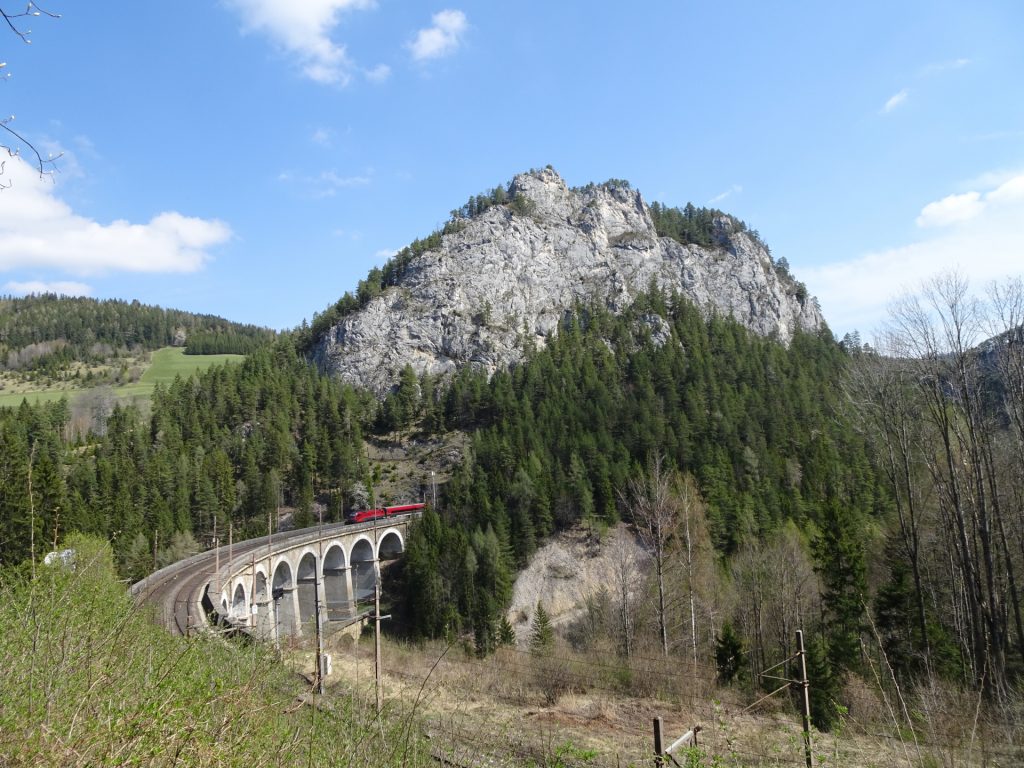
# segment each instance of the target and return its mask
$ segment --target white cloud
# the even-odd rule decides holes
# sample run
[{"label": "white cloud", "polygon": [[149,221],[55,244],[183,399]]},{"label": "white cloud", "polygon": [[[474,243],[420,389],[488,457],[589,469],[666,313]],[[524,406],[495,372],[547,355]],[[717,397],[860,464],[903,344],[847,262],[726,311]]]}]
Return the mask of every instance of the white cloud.
[{"label": "white cloud", "polygon": [[293,183],[299,185],[304,194],[316,199],[331,197],[337,194],[339,190],[344,189],[365,186],[371,183],[371,175],[342,175],[333,170],[326,170],[314,175],[299,175],[289,171],[283,171],[278,174],[278,180],[284,183]]},{"label": "white cloud", "polygon": [[432,26],[428,28],[419,30],[415,39],[408,46],[415,61],[423,61],[443,57],[454,53],[461,43],[462,37],[468,26],[466,16],[462,11],[447,9],[432,15]]},{"label": "white cloud", "polygon": [[69,296],[90,296],[93,290],[89,285],[83,283],[70,281],[57,281],[47,282],[35,280],[22,282],[16,281],[10,281],[5,284],[4,290],[13,295],[23,295],[48,293]]},{"label": "white cloud", "polygon": [[242,17],[245,30],[263,33],[283,49],[296,56],[305,76],[319,83],[345,85],[349,83],[355,68],[347,53],[345,46],[333,40],[331,34],[337,26],[342,13],[376,7],[375,0],[297,0],[291,3],[280,0],[227,0],[228,5],[234,8]]},{"label": "white cloud", "polygon": [[916,220],[917,225],[921,227],[946,226],[971,220],[978,216],[988,206],[993,203],[1010,203],[1024,199],[1024,174],[1009,175],[1001,174],[991,174],[986,177],[992,180],[989,185],[996,185],[994,189],[984,194],[974,191],[951,195],[925,206]]},{"label": "white cloud", "polygon": [[711,206],[721,202],[728,198],[734,194],[740,194],[743,190],[743,186],[735,184],[728,189],[711,198],[708,202]]},{"label": "white cloud", "polygon": [[374,254],[374,259],[382,262],[387,260],[391,258],[396,255],[398,251],[395,249],[378,249]]},{"label": "white cloud", "polygon": [[923,68],[921,74],[925,76],[940,74],[949,71],[963,68],[967,66],[971,63],[970,59],[961,57],[956,59],[931,64]]},{"label": "white cloud", "polygon": [[974,189],[983,188],[993,189],[1001,186],[1007,182],[1013,180],[1021,174],[1021,169],[1001,169],[985,172],[963,182],[959,186],[963,189]]},{"label": "white cloud", "polygon": [[314,130],[310,138],[313,143],[326,147],[331,145],[332,135],[331,130],[320,127]]},{"label": "white cloud", "polygon": [[20,268],[55,269],[81,275],[113,271],[148,272],[190,272],[200,269],[208,258],[207,249],[231,238],[231,229],[221,221],[188,217],[176,212],[163,212],[146,224],[135,224],[122,220],[102,224],[73,212],[56,194],[56,186],[49,180],[39,178],[38,172],[21,159],[15,157],[6,159],[4,179],[13,185],[2,192],[0,208],[0,270],[7,271]]},{"label": "white cloud", "polygon": [[1016,201],[1024,200],[1024,174],[1020,174],[1003,182],[994,190],[986,194],[986,200],[995,203],[1008,203]]},{"label": "white cloud", "polygon": [[909,89],[904,88],[888,99],[882,109],[882,113],[888,113],[896,109],[907,101],[909,94]]},{"label": "white cloud", "polygon": [[916,220],[917,226],[925,228],[944,226],[969,220],[977,216],[985,208],[979,192],[971,191],[963,194],[953,194],[925,206]]},{"label": "white cloud", "polygon": [[831,328],[839,335],[848,330],[858,329],[867,337],[870,331],[879,328],[886,316],[889,303],[903,292],[916,289],[924,279],[940,273],[956,270],[968,277],[979,290],[986,282],[1024,273],[1024,228],[1019,225],[1024,219],[1024,172],[1020,172],[986,193],[975,192],[977,199],[970,217],[958,220],[957,225],[936,230],[927,239],[862,255],[846,261],[809,269],[798,269],[798,275],[807,283],[810,293],[818,297]]},{"label": "white cloud", "polygon": [[387,64],[380,64],[375,67],[365,72],[366,79],[375,83],[381,83],[385,81],[390,77],[391,69]]},{"label": "white cloud", "polygon": [[364,186],[370,183],[370,176],[342,176],[333,171],[324,171],[317,177],[319,181],[328,186],[333,190],[352,187]]}]

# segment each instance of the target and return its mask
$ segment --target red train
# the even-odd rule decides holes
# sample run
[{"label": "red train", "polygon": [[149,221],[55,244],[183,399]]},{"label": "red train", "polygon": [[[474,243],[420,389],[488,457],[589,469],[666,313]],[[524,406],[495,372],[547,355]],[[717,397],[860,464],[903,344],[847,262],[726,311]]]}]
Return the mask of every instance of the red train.
[{"label": "red train", "polygon": [[345,514],[345,523],[358,523],[367,522],[375,519],[391,517],[397,515],[421,511],[426,507],[425,503],[416,503],[365,510],[351,510]]}]

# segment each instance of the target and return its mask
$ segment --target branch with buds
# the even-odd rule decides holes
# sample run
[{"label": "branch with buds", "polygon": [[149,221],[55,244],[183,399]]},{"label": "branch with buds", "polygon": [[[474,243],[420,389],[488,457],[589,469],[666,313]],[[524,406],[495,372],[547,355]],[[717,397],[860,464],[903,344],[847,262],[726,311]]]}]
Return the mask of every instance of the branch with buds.
[{"label": "branch with buds", "polygon": [[[15,119],[12,115],[0,120],[0,129],[15,141],[11,144],[0,141],[0,150],[6,151],[9,157],[20,157],[22,147],[26,149],[36,158],[34,164],[41,178],[51,175],[56,169],[54,163],[60,156],[50,155],[44,158],[34,145],[9,125]],[[49,11],[29,1],[24,11],[13,13],[0,7],[0,15],[11,31],[25,44],[31,44],[31,30],[24,27],[22,20],[37,17],[46,17],[59,20],[60,15]],[[6,62],[0,62],[0,70],[4,79],[10,76],[2,71],[6,69]],[[0,176],[4,175],[6,168],[6,161],[1,161],[0,166]],[[0,189],[10,188],[10,183],[4,184],[0,181]]]},{"label": "branch with buds", "polygon": [[33,2],[29,2],[25,10],[18,13],[12,13],[0,8],[0,14],[8,26],[21,40],[27,44],[31,43],[30,35],[33,33],[28,29],[22,29],[15,20],[19,19],[45,16],[51,18],[56,19],[60,18],[60,15],[48,11],[40,7]]}]

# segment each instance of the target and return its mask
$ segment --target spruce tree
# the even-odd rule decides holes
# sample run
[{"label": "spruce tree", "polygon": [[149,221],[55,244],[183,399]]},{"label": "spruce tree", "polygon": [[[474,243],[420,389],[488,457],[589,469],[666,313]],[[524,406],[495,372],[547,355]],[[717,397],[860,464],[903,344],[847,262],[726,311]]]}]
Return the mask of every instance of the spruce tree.
[{"label": "spruce tree", "polygon": [[507,616],[502,615],[499,622],[497,639],[499,646],[507,646],[511,647],[515,645],[516,639],[514,629]]},{"label": "spruce tree", "polygon": [[539,655],[546,655],[552,651],[554,644],[554,631],[548,615],[541,602],[538,602],[531,626],[530,649],[532,653]]},{"label": "spruce tree", "polygon": [[731,622],[727,620],[723,625],[721,635],[716,637],[715,648],[716,665],[719,681],[723,684],[728,684],[738,677],[746,661],[742,640],[734,628]]}]

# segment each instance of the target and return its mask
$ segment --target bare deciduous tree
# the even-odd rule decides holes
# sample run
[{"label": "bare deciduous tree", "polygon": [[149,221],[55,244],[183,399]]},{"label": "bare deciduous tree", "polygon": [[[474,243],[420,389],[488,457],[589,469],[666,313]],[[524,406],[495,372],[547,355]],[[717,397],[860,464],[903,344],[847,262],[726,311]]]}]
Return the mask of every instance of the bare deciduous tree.
[{"label": "bare deciduous tree", "polygon": [[1015,651],[1024,659],[1024,636],[1017,571],[1024,559],[1021,510],[1024,497],[1024,355],[1021,351],[1024,293],[1019,280],[992,287],[987,303],[974,296],[966,280],[956,274],[941,276],[927,283],[919,297],[906,297],[893,307],[890,330],[878,345],[880,357],[854,366],[852,398],[876,436],[896,510],[899,534],[913,574],[918,629],[926,659],[931,653],[926,604],[938,615],[951,618],[951,628],[961,649],[970,682],[997,697],[1006,696],[1010,682],[1008,655]]},{"label": "bare deciduous tree", "polygon": [[681,506],[673,485],[672,474],[664,467],[664,458],[657,454],[651,460],[647,475],[641,478],[634,478],[629,482],[627,503],[632,514],[632,519],[642,543],[651,556],[654,568],[657,593],[657,604],[656,608],[662,652],[666,657],[669,651],[668,630],[668,607],[666,585],[666,575],[673,565],[673,557],[678,544],[678,530],[681,514]]},{"label": "bare deciduous tree", "polygon": [[611,547],[612,571],[616,602],[617,624],[619,635],[619,643],[624,655],[629,658],[633,651],[635,627],[635,607],[637,586],[640,578],[641,566],[634,544],[629,540],[629,535],[626,530],[617,530]]},{"label": "bare deciduous tree", "polygon": [[796,629],[807,626],[820,611],[821,583],[795,523],[789,522],[766,541],[753,540],[742,548],[732,560],[732,572],[737,594],[737,622],[750,642],[748,660],[752,679],[780,659],[790,657],[794,651],[792,644]]},{"label": "bare deciduous tree", "polygon": [[[849,401],[860,418],[859,422],[875,445],[880,466],[888,481],[896,511],[901,545],[911,568],[915,594],[917,630],[924,646],[924,666],[930,669],[931,661],[925,603],[926,598],[922,573],[922,526],[927,523],[926,514],[934,502],[931,484],[918,482],[926,473],[922,451],[927,438],[920,401],[915,392],[916,378],[907,359],[883,354],[862,354],[857,356],[850,370],[846,391]],[[876,343],[876,349],[887,351],[898,347],[900,343],[889,334]]]}]

